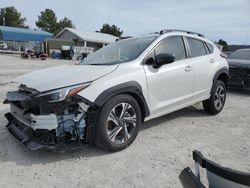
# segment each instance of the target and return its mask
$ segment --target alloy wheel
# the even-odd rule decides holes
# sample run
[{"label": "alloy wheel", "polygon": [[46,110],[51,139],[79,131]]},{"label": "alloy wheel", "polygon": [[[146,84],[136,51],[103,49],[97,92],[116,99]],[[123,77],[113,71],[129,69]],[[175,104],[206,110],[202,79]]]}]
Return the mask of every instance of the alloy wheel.
[{"label": "alloy wheel", "polygon": [[135,130],[137,122],[137,118],[135,109],[128,103],[123,102],[125,103],[120,103],[113,107],[113,108],[109,114],[107,119],[106,128],[107,134],[110,140],[116,144],[122,144],[129,140],[133,134]]},{"label": "alloy wheel", "polygon": [[226,97],[225,93],[225,89],[221,86],[219,86],[216,90],[214,100],[215,108],[218,110],[220,110],[223,106],[225,102],[225,97]]}]

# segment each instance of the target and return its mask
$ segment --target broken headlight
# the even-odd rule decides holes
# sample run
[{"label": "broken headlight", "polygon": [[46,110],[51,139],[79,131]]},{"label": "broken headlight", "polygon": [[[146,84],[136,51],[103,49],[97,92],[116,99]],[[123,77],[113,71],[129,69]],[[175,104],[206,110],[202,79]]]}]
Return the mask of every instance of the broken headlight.
[{"label": "broken headlight", "polygon": [[35,97],[38,98],[44,101],[49,102],[57,102],[65,100],[68,97],[72,97],[76,95],[79,92],[86,88],[90,85],[90,83],[87,83],[76,86],[73,86],[65,88],[63,88],[47,92],[43,93],[41,93]]}]

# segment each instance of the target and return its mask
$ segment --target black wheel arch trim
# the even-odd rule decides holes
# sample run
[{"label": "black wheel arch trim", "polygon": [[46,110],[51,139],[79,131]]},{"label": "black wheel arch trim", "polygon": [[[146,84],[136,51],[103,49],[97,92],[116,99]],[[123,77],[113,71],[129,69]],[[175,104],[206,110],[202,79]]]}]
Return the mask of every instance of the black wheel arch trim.
[{"label": "black wheel arch trim", "polygon": [[224,68],[220,68],[215,74],[213,78],[213,83],[215,83],[218,79],[220,75],[225,74],[227,75],[227,79],[228,79],[229,73],[229,68],[227,67],[222,67]]},{"label": "black wheel arch trim", "polygon": [[214,88],[214,85],[220,76],[220,75],[225,74],[226,74],[227,78],[226,79],[226,83],[225,84],[227,88],[227,84],[229,77],[229,71],[228,67],[222,67],[224,68],[220,68],[215,74],[213,78],[213,85],[211,89],[210,94],[211,94]]},{"label": "black wheel arch trim", "polygon": [[129,81],[115,86],[108,89],[104,91],[98,96],[94,102],[98,107],[100,107],[107,101],[116,95],[121,94],[128,94],[135,98],[139,104],[140,107],[142,112],[142,117],[144,118],[150,115],[150,112],[147,103],[145,99],[142,90],[142,86],[141,88],[140,84],[135,81]]}]

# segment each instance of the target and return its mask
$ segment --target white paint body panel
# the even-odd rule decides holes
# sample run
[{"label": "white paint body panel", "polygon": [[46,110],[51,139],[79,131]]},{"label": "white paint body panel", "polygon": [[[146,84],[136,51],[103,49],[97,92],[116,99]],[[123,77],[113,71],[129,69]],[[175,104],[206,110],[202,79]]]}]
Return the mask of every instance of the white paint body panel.
[{"label": "white paint body panel", "polygon": [[151,66],[144,66],[147,78],[148,90],[150,101],[149,100],[150,111],[152,116],[156,116],[164,114],[169,110],[177,106],[188,102],[192,100],[193,84],[193,71],[186,72],[185,70],[187,66],[192,66],[192,61],[188,60],[180,60],[182,61],[177,61],[173,63],[162,66],[160,69],[155,69]]},{"label": "white paint body panel", "polygon": [[44,69],[32,72],[19,77],[13,81],[29,86],[27,87],[33,88],[40,92],[56,89],[73,85],[81,84],[81,83],[93,81],[115,70],[118,65],[107,66],[75,65],[63,65],[65,66],[60,66],[49,68]]}]

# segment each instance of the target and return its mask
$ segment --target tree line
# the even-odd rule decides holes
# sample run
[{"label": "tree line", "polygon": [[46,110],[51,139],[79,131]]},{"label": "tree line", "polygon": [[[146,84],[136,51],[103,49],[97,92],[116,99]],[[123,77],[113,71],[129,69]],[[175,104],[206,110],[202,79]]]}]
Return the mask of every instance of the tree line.
[{"label": "tree line", "polygon": [[[44,11],[40,12],[40,13],[36,22],[36,27],[43,30],[51,33],[55,35],[57,35],[62,29],[66,27],[71,28],[75,28],[75,26],[72,21],[66,17],[60,20],[58,20],[56,15],[54,11],[50,9],[45,9]],[[22,16],[22,14],[13,6],[9,6],[11,7],[1,8],[0,11],[0,25],[23,28],[29,28],[29,26],[25,24],[26,20],[26,18]],[[123,31],[115,25],[110,25],[106,23],[101,27],[101,28],[98,32],[110,34],[118,37],[122,37]]]}]

